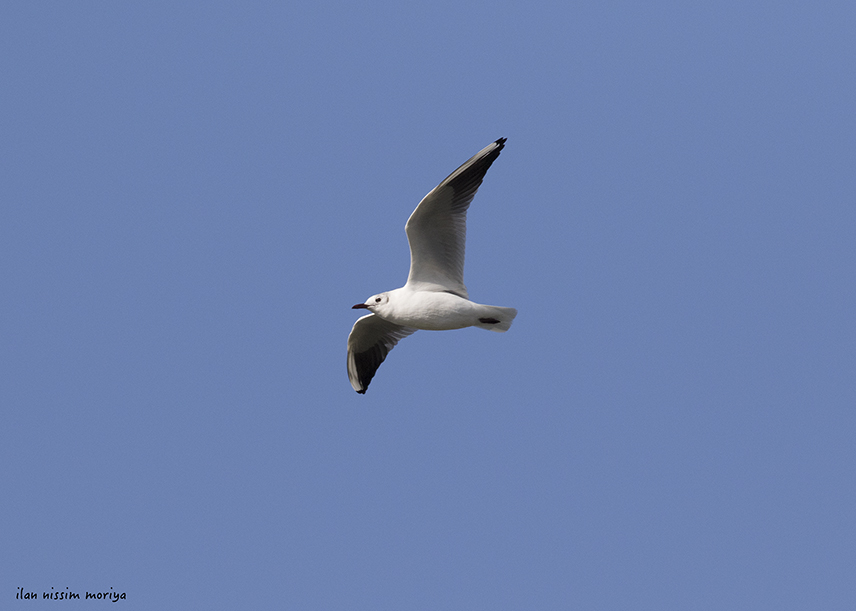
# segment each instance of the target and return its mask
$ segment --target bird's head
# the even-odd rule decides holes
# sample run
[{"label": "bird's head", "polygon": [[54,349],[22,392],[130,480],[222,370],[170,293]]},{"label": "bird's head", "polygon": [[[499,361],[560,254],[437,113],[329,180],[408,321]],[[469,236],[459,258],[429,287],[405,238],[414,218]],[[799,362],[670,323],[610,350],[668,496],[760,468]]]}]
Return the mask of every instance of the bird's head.
[{"label": "bird's head", "polygon": [[376,307],[381,307],[387,304],[389,300],[389,296],[387,292],[371,296],[365,303],[355,304],[351,309],[367,309],[374,313]]}]

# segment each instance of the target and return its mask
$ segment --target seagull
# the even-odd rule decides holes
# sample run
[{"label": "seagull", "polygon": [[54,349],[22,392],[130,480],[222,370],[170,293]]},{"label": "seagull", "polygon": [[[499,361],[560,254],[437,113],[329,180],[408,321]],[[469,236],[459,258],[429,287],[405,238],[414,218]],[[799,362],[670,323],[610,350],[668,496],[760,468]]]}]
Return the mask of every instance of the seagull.
[{"label": "seagull", "polygon": [[366,302],[354,305],[351,309],[367,309],[370,313],[358,319],[351,330],[347,345],[347,369],[351,385],[357,393],[364,395],[380,364],[399,341],[419,330],[452,330],[473,326],[498,332],[506,332],[517,314],[517,309],[480,304],[470,301],[463,279],[467,210],[487,171],[503,149],[507,138],[500,138],[480,151],[452,173],[422,199],[406,223],[405,230],[410,247],[411,261],[408,279],[403,287],[371,296]]}]

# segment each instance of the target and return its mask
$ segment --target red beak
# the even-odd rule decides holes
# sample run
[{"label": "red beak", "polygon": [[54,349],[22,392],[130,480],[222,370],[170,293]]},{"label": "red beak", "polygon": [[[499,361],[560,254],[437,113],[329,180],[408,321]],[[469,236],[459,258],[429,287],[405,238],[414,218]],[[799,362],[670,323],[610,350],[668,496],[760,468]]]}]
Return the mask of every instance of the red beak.
[{"label": "red beak", "polygon": [[364,303],[360,303],[353,306],[352,305],[352,309],[368,309],[369,306]]}]

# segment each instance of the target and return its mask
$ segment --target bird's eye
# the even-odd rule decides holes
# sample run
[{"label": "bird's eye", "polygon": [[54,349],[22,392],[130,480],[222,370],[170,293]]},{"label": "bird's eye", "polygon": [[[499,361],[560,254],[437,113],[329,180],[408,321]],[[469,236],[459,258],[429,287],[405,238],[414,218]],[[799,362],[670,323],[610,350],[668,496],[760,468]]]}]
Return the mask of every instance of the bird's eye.
[{"label": "bird's eye", "polygon": [[379,298],[378,296],[375,300],[376,303],[379,303],[381,300],[380,296]]}]

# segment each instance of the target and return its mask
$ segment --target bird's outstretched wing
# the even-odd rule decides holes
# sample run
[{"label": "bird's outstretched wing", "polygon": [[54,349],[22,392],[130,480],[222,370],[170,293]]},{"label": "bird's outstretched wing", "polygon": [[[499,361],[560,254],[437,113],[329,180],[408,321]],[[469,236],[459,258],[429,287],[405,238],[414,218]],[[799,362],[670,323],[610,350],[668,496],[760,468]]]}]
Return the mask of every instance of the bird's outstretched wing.
[{"label": "bird's outstretched wing", "polygon": [[358,319],[355,323],[348,338],[347,353],[347,366],[349,378],[352,386],[357,393],[364,394],[377,370],[389,352],[400,340],[414,333],[417,329],[398,325],[387,321],[373,314],[369,314]]},{"label": "bird's outstretched wing", "polygon": [[406,286],[423,291],[449,291],[466,298],[468,294],[463,279],[466,233],[466,212],[487,171],[503,149],[506,138],[501,138],[479,152],[452,173],[424,197],[409,218],[405,228],[411,251],[411,266]]}]

